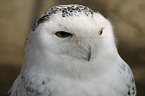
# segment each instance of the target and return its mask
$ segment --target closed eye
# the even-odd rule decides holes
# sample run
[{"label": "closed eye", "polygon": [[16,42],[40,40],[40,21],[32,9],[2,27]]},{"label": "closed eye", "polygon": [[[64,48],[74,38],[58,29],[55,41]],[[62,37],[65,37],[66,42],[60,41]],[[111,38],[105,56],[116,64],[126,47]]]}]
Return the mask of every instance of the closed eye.
[{"label": "closed eye", "polygon": [[59,31],[55,33],[56,35],[57,36],[62,38],[66,38],[67,37],[72,36],[72,34],[64,31]]}]

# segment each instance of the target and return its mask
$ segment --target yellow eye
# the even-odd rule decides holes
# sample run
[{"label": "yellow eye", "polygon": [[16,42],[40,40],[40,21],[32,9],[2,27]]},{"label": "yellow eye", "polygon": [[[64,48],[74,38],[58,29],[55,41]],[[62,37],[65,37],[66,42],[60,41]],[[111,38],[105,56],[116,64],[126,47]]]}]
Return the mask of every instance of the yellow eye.
[{"label": "yellow eye", "polygon": [[59,31],[55,33],[58,37],[59,37],[63,38],[68,37],[73,35],[67,32],[61,31]]},{"label": "yellow eye", "polygon": [[98,34],[99,35],[101,35],[103,32],[103,27]]}]

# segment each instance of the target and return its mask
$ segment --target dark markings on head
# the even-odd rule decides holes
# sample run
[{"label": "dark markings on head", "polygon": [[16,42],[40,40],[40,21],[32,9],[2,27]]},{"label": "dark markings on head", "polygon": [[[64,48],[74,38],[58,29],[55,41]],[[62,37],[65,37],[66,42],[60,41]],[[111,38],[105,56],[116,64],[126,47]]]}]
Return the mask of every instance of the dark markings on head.
[{"label": "dark markings on head", "polygon": [[31,31],[34,31],[40,23],[42,23],[48,20],[49,20],[50,16],[54,15],[55,14],[61,13],[62,18],[63,17],[74,16],[78,16],[82,13],[83,13],[87,16],[91,15],[92,17],[94,12],[91,10],[91,9],[87,7],[82,5],[75,4],[73,5],[63,5],[55,6],[51,8],[41,15],[39,19],[35,22],[31,29]]}]

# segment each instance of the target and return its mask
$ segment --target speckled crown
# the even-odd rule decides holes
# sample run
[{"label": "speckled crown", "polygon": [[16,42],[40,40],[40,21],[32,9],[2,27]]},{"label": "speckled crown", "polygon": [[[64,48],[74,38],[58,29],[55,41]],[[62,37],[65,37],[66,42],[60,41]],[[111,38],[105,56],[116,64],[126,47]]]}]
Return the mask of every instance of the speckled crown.
[{"label": "speckled crown", "polygon": [[78,16],[82,13],[83,13],[87,16],[92,15],[92,17],[94,12],[89,8],[85,6],[76,4],[71,4],[73,5],[63,5],[55,6],[51,8],[41,15],[39,19],[37,19],[37,20],[32,27],[31,30],[34,31],[39,24],[44,22],[45,21],[49,20],[50,16],[51,16],[58,13],[63,13],[61,15],[62,17],[73,16]]}]

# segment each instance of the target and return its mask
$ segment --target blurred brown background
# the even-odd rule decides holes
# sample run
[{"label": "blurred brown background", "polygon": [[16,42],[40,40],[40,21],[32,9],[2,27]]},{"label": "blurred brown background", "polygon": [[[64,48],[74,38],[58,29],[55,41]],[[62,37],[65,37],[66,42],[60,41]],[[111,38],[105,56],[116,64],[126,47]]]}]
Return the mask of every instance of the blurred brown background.
[{"label": "blurred brown background", "polygon": [[22,60],[23,56],[23,52],[25,39],[34,21],[44,12],[51,7],[55,5],[76,3],[85,5],[89,7],[95,11],[99,11],[101,13],[106,17],[110,19],[110,20],[113,24],[115,29],[115,32],[117,32],[118,45],[118,49],[121,56],[130,66],[131,67],[134,74],[138,91],[138,96],[145,96],[145,30],[145,0],[61,0],[63,1],[57,0],[0,0],[0,96],[5,96],[8,90],[11,86],[14,80],[15,80],[21,69]]}]

